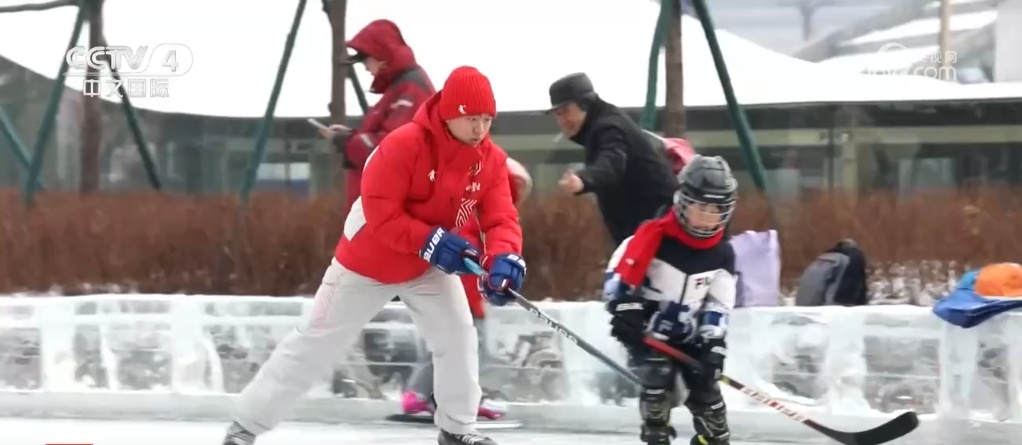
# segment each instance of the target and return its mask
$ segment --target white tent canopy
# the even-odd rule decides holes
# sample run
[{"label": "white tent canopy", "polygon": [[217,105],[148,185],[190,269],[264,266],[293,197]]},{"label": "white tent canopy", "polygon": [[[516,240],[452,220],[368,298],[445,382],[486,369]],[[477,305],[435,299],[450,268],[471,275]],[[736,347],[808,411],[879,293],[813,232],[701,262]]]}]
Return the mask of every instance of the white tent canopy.
[{"label": "white tent canopy", "polygon": [[[439,89],[450,70],[460,65],[475,65],[491,78],[500,111],[538,110],[548,107],[547,87],[556,78],[576,71],[587,71],[603,98],[620,106],[638,107],[644,104],[649,47],[659,7],[654,3],[619,0],[521,0],[506,2],[480,2],[476,0],[349,0],[347,25],[350,35],[375,18],[394,20]],[[154,46],[163,43],[181,43],[191,48],[195,61],[189,74],[169,80],[169,98],[150,97],[132,100],[139,107],[156,111],[239,117],[263,115],[297,2],[293,0],[185,0],[167,1],[107,0],[104,19],[105,33],[111,45]],[[982,89],[908,76],[872,76],[853,74],[775,53],[723,31],[717,31],[739,101],[748,104],[1022,97],[1022,84]],[[331,61],[331,28],[318,0],[308,2],[276,112],[279,117],[326,116],[330,93]],[[51,79],[56,72],[77,12],[73,7],[53,10],[0,15],[0,55]],[[725,102],[699,22],[685,17],[685,103],[690,106],[719,106]],[[361,115],[353,92],[349,88],[348,114]],[[365,88],[371,81],[362,68],[356,68]],[[67,80],[70,87],[81,90],[80,77]],[[658,102],[663,103],[663,80],[661,75]],[[86,31],[79,42],[87,46]]]}]

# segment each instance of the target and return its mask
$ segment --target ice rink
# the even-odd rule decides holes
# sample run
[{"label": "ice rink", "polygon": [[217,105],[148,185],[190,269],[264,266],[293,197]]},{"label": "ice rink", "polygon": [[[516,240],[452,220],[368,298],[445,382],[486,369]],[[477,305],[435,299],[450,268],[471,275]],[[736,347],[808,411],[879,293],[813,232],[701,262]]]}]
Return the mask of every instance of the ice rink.
[{"label": "ice rink", "polygon": [[[124,421],[61,420],[0,418],[0,445],[88,444],[93,445],[219,445],[226,427],[226,423],[198,422],[148,422]],[[329,425],[288,423],[260,438],[258,445],[436,445],[436,431],[433,427],[390,424],[368,425]],[[637,435],[613,434],[578,434],[535,432],[524,429],[486,431],[501,445],[576,445],[580,443],[596,445],[641,445]],[[732,445],[751,445],[747,442],[733,442]],[[687,440],[676,440],[679,445],[687,444]],[[757,445],[778,445],[758,441]]]}]

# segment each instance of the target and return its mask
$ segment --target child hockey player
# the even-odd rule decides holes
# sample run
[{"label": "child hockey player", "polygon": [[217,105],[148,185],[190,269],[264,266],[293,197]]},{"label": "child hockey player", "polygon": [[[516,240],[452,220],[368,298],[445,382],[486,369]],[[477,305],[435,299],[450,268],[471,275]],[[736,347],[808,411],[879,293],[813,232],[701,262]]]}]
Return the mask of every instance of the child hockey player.
[{"label": "child hockey player", "polygon": [[[617,248],[610,262],[604,291],[612,327],[611,334],[627,348],[642,380],[639,407],[642,420],[641,438],[647,445],[668,445],[676,433],[670,423],[670,410],[680,404],[677,382],[679,375],[689,392],[684,404],[692,414],[696,434],[691,440],[691,445],[729,445],[729,435],[725,406],[718,383],[726,355],[725,339],[729,314],[736,301],[735,255],[731,245],[723,240],[724,230],[735,208],[737,183],[728,165],[721,157],[697,156],[678,175],[679,186],[674,196],[674,204],[666,215],[644,223]],[[703,365],[701,371],[686,367],[643,345],[645,335],[650,335],[675,347],[698,359]]]}]

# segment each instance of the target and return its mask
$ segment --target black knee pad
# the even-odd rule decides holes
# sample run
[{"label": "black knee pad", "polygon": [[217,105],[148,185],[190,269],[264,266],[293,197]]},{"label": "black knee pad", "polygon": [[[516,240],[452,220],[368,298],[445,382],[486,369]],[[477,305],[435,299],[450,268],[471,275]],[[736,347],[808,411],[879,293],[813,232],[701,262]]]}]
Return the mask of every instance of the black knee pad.
[{"label": "black knee pad", "polygon": [[656,388],[673,389],[675,377],[675,368],[672,362],[668,358],[658,355],[651,355],[643,359],[639,366],[639,376],[643,387]]},{"label": "black knee pad", "polygon": [[690,409],[701,410],[706,410],[713,406],[723,402],[723,398],[720,386],[716,382],[705,379],[687,379],[686,384],[688,385],[689,393],[685,403]]},{"label": "black knee pad", "polygon": [[642,383],[642,388],[639,398],[640,415],[647,425],[656,426],[663,426],[668,424],[670,419],[670,410],[675,406],[675,369],[671,361],[661,356],[652,356],[645,359],[640,367],[640,379]]},{"label": "black knee pad", "polygon": [[693,417],[693,426],[698,435],[702,436],[711,444],[728,444],[730,435],[727,419],[727,411],[724,401],[720,400],[718,403],[711,405],[702,405],[689,402],[686,405],[690,411]]}]

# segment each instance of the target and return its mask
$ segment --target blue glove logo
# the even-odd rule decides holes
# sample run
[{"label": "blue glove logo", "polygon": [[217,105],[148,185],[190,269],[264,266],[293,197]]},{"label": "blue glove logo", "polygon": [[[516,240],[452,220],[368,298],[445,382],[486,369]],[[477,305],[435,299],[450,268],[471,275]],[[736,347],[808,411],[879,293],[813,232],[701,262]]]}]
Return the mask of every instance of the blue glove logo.
[{"label": "blue glove logo", "polygon": [[425,261],[430,262],[437,245],[441,240],[445,234],[444,230],[441,228],[437,228],[434,232],[422,256]]},{"label": "blue glove logo", "polygon": [[437,226],[432,232],[419,253],[420,257],[444,272],[450,274],[467,274],[472,272],[466,266],[464,260],[477,257],[478,254],[473,246],[465,239],[455,233],[450,233]]},{"label": "blue glove logo", "polygon": [[674,343],[688,343],[695,337],[697,325],[696,320],[691,312],[689,306],[676,303],[671,303],[663,310],[654,315],[650,324],[652,332],[657,338]]}]

